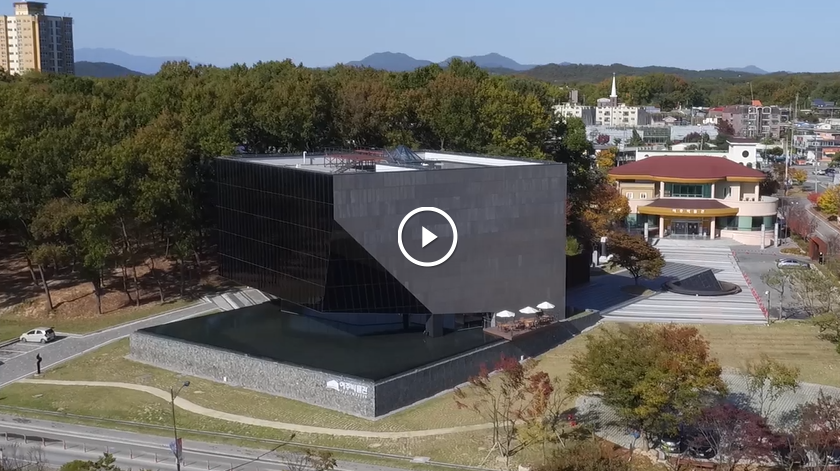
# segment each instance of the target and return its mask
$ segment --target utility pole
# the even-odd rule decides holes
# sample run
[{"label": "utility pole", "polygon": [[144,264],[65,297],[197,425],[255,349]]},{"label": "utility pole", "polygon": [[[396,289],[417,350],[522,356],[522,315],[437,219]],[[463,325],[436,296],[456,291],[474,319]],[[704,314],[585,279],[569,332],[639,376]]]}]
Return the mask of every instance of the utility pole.
[{"label": "utility pole", "polygon": [[787,155],[785,162],[785,173],[784,190],[784,194],[786,197],[788,193],[789,169],[790,161],[792,157],[793,148],[794,142],[794,129],[796,112],[796,108],[798,108],[798,101],[799,95],[797,92],[795,102],[794,109],[792,110],[793,116],[789,122],[791,123],[790,132],[790,136]]},{"label": "utility pole", "polygon": [[175,455],[177,471],[181,471],[182,451],[182,447],[181,442],[178,436],[178,432],[176,423],[175,406],[174,401],[183,388],[190,385],[190,381],[185,381],[177,390],[173,387],[170,388],[171,400],[171,408],[172,422],[174,437],[174,441],[171,446],[173,454]]}]

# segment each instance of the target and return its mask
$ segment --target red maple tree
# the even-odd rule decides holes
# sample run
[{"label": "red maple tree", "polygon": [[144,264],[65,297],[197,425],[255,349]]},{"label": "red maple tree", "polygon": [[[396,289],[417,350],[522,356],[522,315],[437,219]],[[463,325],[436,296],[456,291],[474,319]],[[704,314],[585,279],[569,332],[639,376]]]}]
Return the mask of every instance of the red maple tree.
[{"label": "red maple tree", "polygon": [[774,443],[774,434],[764,419],[760,415],[748,410],[742,409],[728,403],[722,403],[703,410],[696,424],[698,432],[694,440],[701,446],[709,446],[715,450],[714,460],[720,471],[733,471],[736,467],[761,462],[766,462],[772,454]]},{"label": "red maple tree", "polygon": [[510,457],[533,443],[547,440],[560,420],[563,400],[559,384],[551,379],[547,373],[537,370],[538,361],[533,359],[522,362],[503,355],[492,369],[483,364],[477,376],[470,379],[468,388],[455,388],[455,402],[459,408],[471,410],[492,424],[493,444],[490,453],[497,451],[508,463]]}]

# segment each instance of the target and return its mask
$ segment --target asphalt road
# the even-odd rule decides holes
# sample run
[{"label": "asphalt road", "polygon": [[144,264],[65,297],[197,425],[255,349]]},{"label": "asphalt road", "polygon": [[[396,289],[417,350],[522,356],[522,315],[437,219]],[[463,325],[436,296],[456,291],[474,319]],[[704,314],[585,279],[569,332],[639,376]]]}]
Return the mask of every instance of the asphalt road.
[{"label": "asphalt road", "polygon": [[[106,451],[116,458],[116,465],[125,469],[176,470],[175,457],[169,448],[170,438],[77,425],[0,415],[0,448],[5,458],[22,461],[38,460],[56,466],[75,460],[98,460]],[[233,469],[245,471],[276,471],[285,470],[300,471],[299,456],[283,450],[282,446],[275,452],[184,440],[182,469],[226,471]],[[393,468],[342,461],[337,466],[338,471],[397,471]]]},{"label": "asphalt road", "polygon": [[4,360],[0,367],[0,388],[12,383],[18,380],[36,373],[36,355],[40,354],[42,358],[41,369],[46,369],[129,335],[136,330],[152,326],[171,322],[208,313],[219,308],[211,302],[201,301],[196,304],[152,317],[120,325],[94,333],[81,336],[68,336],[39,348],[30,350]]}]

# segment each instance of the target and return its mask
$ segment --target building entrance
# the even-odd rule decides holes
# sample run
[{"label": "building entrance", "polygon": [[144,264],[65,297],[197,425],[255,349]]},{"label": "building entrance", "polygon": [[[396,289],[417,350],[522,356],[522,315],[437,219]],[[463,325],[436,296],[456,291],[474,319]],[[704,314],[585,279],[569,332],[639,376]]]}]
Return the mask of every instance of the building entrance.
[{"label": "building entrance", "polygon": [[671,234],[677,236],[697,236],[701,235],[702,226],[699,221],[673,221],[671,224]]}]

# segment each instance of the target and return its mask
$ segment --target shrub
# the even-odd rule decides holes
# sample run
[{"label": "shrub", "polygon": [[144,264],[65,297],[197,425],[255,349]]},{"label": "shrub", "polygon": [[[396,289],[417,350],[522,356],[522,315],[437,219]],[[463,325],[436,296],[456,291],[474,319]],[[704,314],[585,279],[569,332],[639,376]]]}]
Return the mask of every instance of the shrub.
[{"label": "shrub", "polygon": [[820,193],[816,192],[810,192],[807,197],[808,201],[817,206],[820,195]]},{"label": "shrub", "polygon": [[595,441],[582,441],[561,449],[541,466],[537,467],[535,471],[631,471],[631,465],[627,457],[607,448],[609,444],[601,444]]},{"label": "shrub", "polygon": [[565,251],[567,256],[571,256],[578,255],[582,253],[582,247],[580,243],[576,238],[572,237],[566,237],[566,246]]},{"label": "shrub", "polygon": [[788,247],[780,249],[780,253],[795,255],[802,255],[805,253],[801,248],[795,247]]}]

